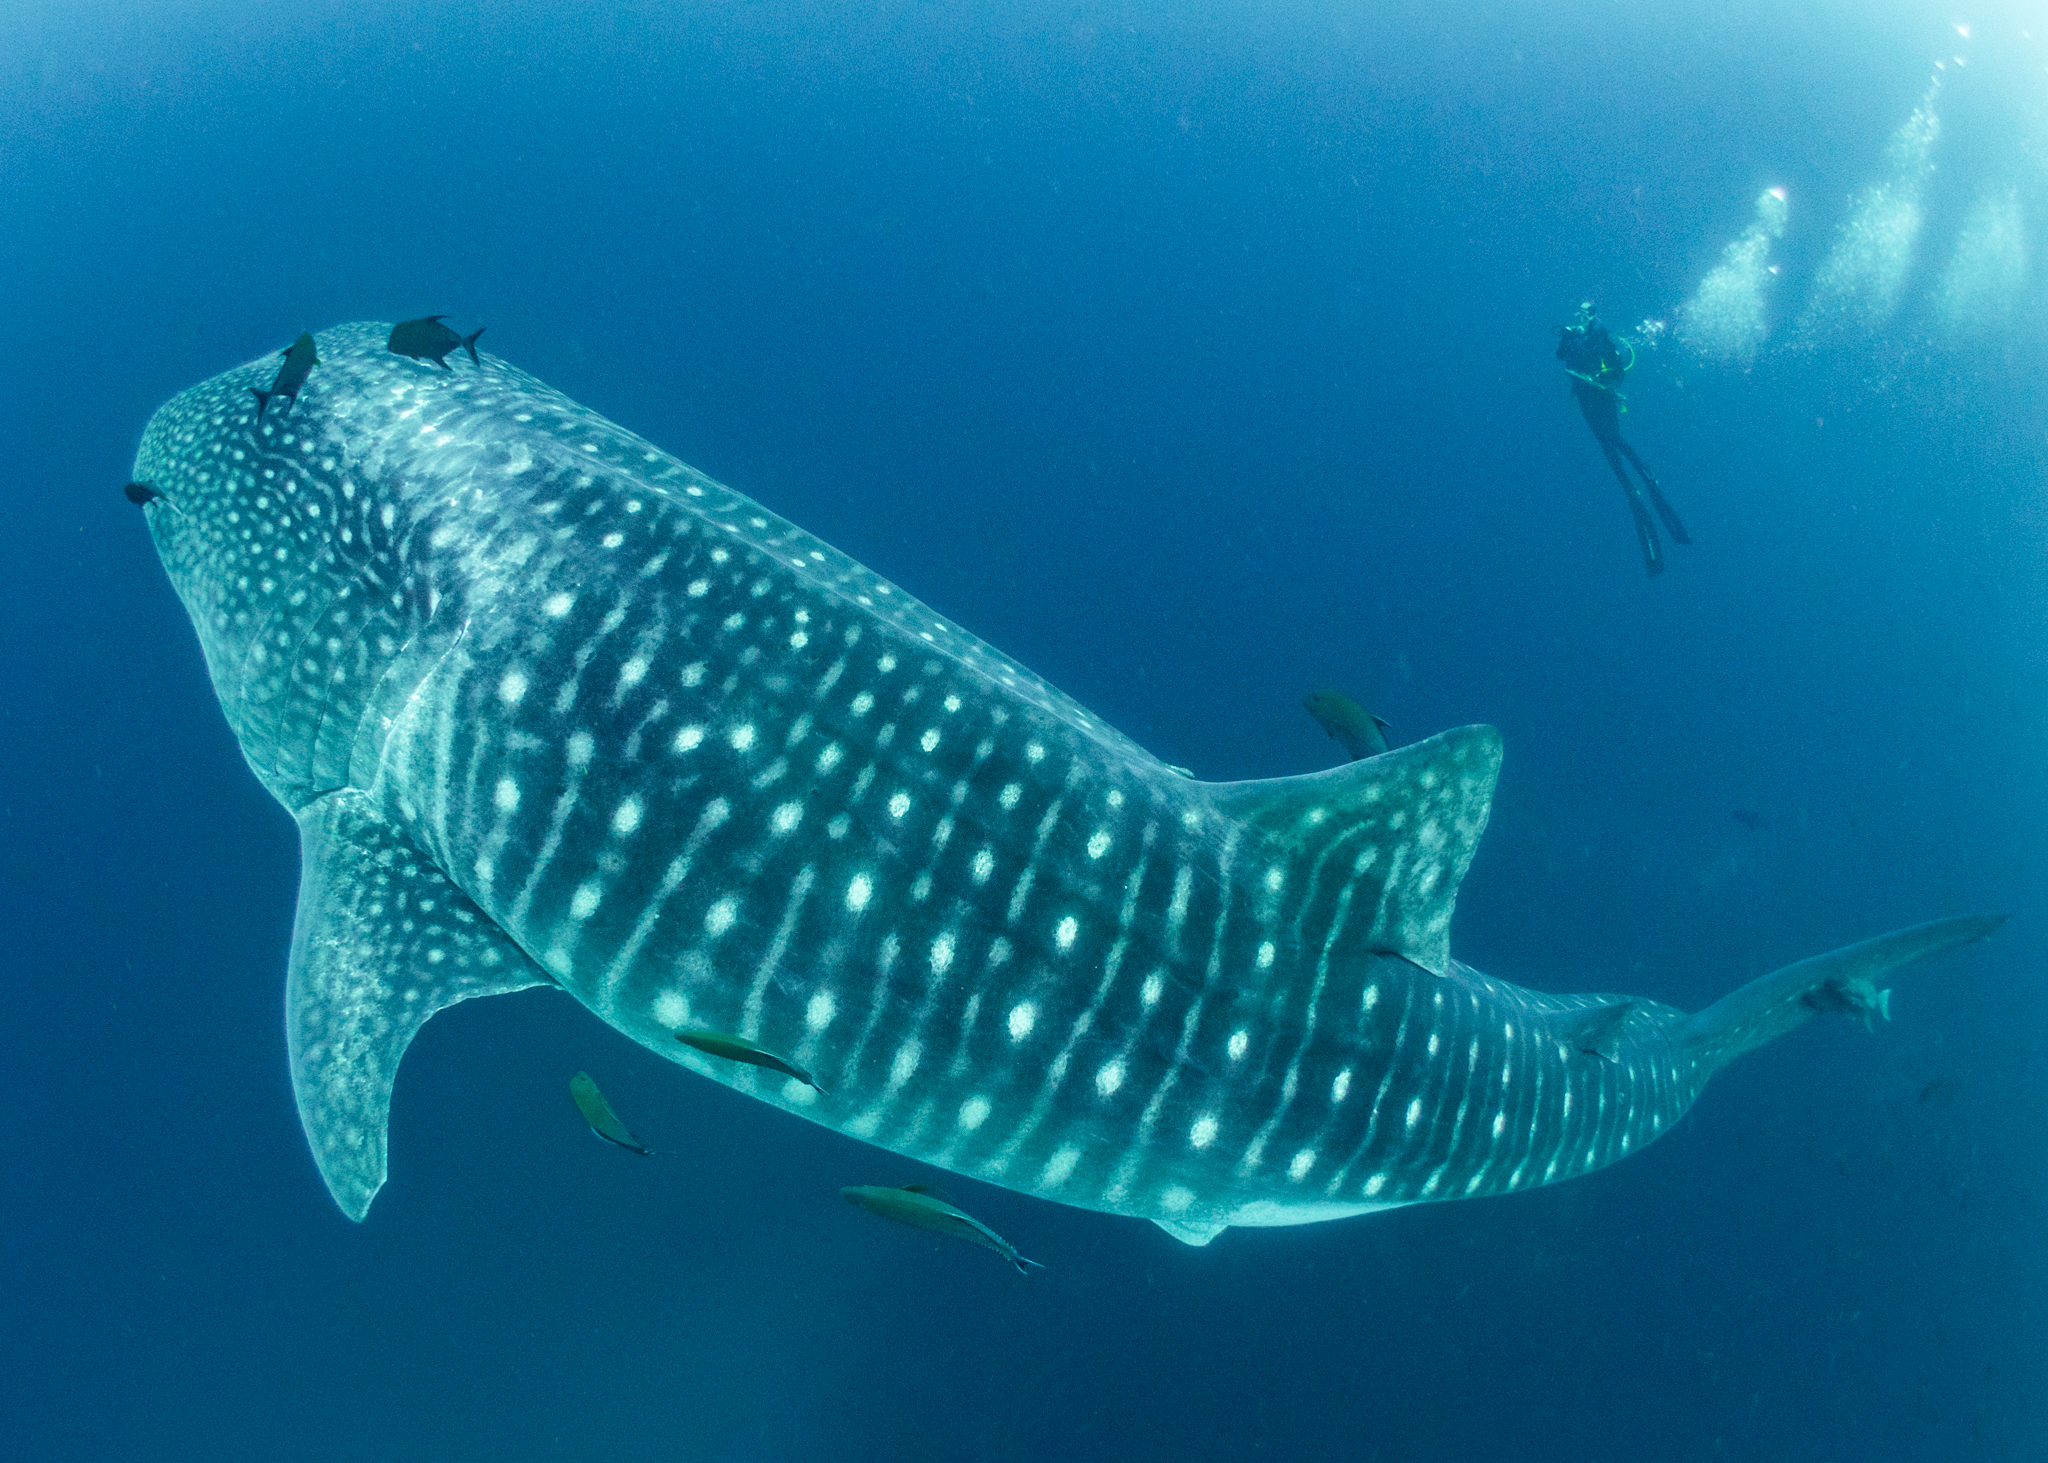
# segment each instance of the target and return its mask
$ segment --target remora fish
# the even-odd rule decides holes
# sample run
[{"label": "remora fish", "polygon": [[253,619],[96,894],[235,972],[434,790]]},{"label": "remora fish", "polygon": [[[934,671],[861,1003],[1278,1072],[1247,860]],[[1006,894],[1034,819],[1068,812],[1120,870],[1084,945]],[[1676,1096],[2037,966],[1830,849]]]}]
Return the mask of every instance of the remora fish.
[{"label": "remora fish", "polygon": [[1020,1274],[1028,1274],[1028,1267],[1044,1268],[1040,1263],[1026,1258],[988,1226],[930,1192],[924,1185],[910,1185],[901,1187],[853,1186],[842,1188],[841,1193],[851,1204],[895,1222],[966,1240],[993,1251],[1009,1261]]},{"label": "remora fish", "polygon": [[474,363],[481,364],[475,344],[486,327],[482,327],[465,338],[443,323],[445,316],[436,315],[400,322],[393,327],[387,339],[387,349],[398,355],[429,361],[449,371],[445,357],[459,348],[467,350]]},{"label": "remora fish", "polygon": [[1327,689],[1311,693],[1303,698],[1303,706],[1332,739],[1337,740],[1353,761],[1386,753],[1390,747],[1384,734],[1389,724],[1338,691]]},{"label": "remora fish", "polygon": [[580,1114],[596,1136],[615,1145],[644,1156],[659,1156],[656,1151],[649,1148],[620,1120],[601,1090],[587,1072],[579,1071],[570,1079],[569,1092]]},{"label": "remora fish", "polygon": [[270,401],[281,396],[292,406],[296,406],[298,395],[313,367],[319,363],[314,335],[303,331],[282,354],[282,360],[269,390],[259,389],[251,385],[248,389],[258,402],[257,418],[260,423]]},{"label": "remora fish", "polygon": [[1811,1008],[1860,1018],[1867,1029],[1873,1029],[1874,1018],[1889,1021],[1891,990],[1877,988],[1869,979],[1853,974],[1830,975],[1801,997]]},{"label": "remora fish", "polygon": [[803,1083],[822,1093],[822,1089],[810,1073],[751,1041],[721,1033],[695,1028],[676,1031],[675,1039],[703,1053],[725,1060],[752,1065],[783,1074]]},{"label": "remora fish", "polygon": [[304,863],[285,995],[294,1091],[316,1162],[343,1212],[361,1219],[384,1180],[391,1083],[407,1044],[430,1014],[467,998],[553,982],[650,1050],[688,1060],[678,1029],[728,1031],[820,1074],[834,1098],[780,1073],[721,1063],[718,1081],[906,1156],[1072,1205],[1149,1218],[1193,1244],[1229,1226],[1304,1223],[1421,1201],[1510,1192],[1584,1173],[1631,1153],[1672,1125],[1721,1066],[1831,1005],[1847,1005],[1895,966],[1990,933],[1998,918],[1956,918],[1897,932],[1762,977],[1695,1015],[1623,996],[1547,996],[1478,974],[1448,953],[1454,896],[1487,820],[1501,752],[1492,728],[1463,727],[1358,763],[1271,782],[1205,783],[1180,776],[1042,681],[809,534],[495,359],[472,373],[427,376],[385,349],[388,324],[355,324],[322,333],[323,391],[305,414],[259,421],[246,365],[181,394],[151,418],[132,474],[178,501],[142,509],[167,571],[196,627],[222,707],[255,773],[299,819]]}]

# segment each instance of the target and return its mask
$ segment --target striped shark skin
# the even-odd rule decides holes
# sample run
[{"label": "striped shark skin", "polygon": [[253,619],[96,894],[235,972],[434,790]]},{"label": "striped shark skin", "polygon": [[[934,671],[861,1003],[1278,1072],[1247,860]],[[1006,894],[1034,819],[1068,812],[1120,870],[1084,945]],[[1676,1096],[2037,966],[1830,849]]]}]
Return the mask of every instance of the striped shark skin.
[{"label": "striped shark skin", "polygon": [[[1493,729],[1469,726],[1319,774],[1207,784],[1169,768],[1035,676],[812,536],[490,355],[449,373],[386,350],[387,323],[319,332],[317,364],[289,411],[258,413],[263,360],[184,391],[152,416],[135,461],[151,535],[200,638],[219,702],[253,772],[300,823],[303,867],[285,995],[293,1089],[314,1159],[340,1209],[360,1221],[384,1181],[391,1084],[408,1042],[433,1013],[465,999],[551,983],[648,1049],[761,1100],[922,1162],[1074,1206],[1147,1218],[1194,1244],[1231,1225],[1291,1224],[1553,1183],[1614,1162],[1670,1127],[1725,1062],[1826,1008],[1869,1017],[1885,970],[1988,933],[1997,919],[1942,920],[1786,968],[1693,1015],[1641,998],[1540,994],[1479,974],[1448,953],[1453,901],[1488,817],[1501,751]],[[679,1043],[686,1028],[731,1033],[816,1075],[816,1086]]]}]

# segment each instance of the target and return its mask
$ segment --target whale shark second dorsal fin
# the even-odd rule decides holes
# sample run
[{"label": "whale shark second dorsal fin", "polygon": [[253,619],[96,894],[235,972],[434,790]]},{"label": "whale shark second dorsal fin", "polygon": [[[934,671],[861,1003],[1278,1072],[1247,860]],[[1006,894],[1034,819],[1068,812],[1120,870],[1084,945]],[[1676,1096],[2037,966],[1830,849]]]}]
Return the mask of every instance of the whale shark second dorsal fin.
[{"label": "whale shark second dorsal fin", "polygon": [[1440,976],[1450,972],[1448,932],[1458,888],[1486,825],[1502,756],[1499,733],[1491,726],[1466,726],[1345,766],[1296,777],[1207,785],[1215,809],[1263,836],[1300,908],[1296,926],[1306,931],[1325,929],[1342,948],[1396,954]]}]

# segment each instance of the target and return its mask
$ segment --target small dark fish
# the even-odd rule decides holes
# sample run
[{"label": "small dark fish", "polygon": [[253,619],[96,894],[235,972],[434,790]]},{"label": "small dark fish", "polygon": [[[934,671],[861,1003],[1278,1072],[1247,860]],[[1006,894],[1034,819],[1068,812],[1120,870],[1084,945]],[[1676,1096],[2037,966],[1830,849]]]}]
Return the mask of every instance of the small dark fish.
[{"label": "small dark fish", "polygon": [[1917,1102],[1924,1105],[1932,1101],[1943,1107],[1951,1106],[1961,1086],[1959,1079],[1948,1076],[1938,1076],[1928,1081],[1918,1091]]},{"label": "small dark fish", "polygon": [[303,332],[283,354],[283,361],[269,391],[249,388],[259,401],[258,418],[260,422],[271,398],[282,396],[295,406],[299,392],[313,367],[319,363],[312,333]]},{"label": "small dark fish", "polygon": [[622,1148],[646,1156],[658,1156],[655,1150],[648,1148],[620,1120],[594,1081],[586,1072],[578,1071],[570,1081],[569,1092],[577,1108],[595,1135]]},{"label": "small dark fish", "polygon": [[1637,1005],[1634,1000],[1567,1014],[1561,1019],[1563,1040],[1579,1052],[1612,1061],[1617,1057],[1622,1033],[1629,1013]]},{"label": "small dark fish", "polygon": [[754,1043],[740,1037],[699,1029],[685,1029],[674,1032],[676,1039],[688,1046],[712,1056],[780,1072],[810,1086],[823,1095],[825,1091],[809,1073]]},{"label": "small dark fish", "polygon": [[184,516],[174,501],[151,484],[142,482],[129,482],[124,487],[123,492],[128,501],[139,507],[145,507],[153,502],[160,502],[174,513]]},{"label": "small dark fish", "polygon": [[1738,809],[1731,812],[1731,817],[1738,822],[1751,829],[1761,831],[1769,829],[1771,825],[1758,813],[1751,811]]},{"label": "small dark fish", "polygon": [[1890,989],[1880,989],[1863,977],[1837,974],[1829,977],[1802,995],[1802,1002],[1814,1010],[1859,1017],[1867,1029],[1873,1029],[1875,1018],[1889,1021]]},{"label": "small dark fish", "polygon": [[1390,746],[1383,733],[1389,724],[1336,690],[1319,690],[1303,698],[1302,705],[1332,739],[1337,740],[1353,761],[1387,752]]},{"label": "small dark fish", "polygon": [[474,364],[481,364],[474,344],[486,326],[464,338],[442,323],[446,316],[436,315],[402,322],[393,326],[386,347],[394,354],[429,361],[449,371],[445,357],[460,347],[468,350]]},{"label": "small dark fish", "polygon": [[857,1207],[902,1224],[969,1241],[989,1249],[1007,1259],[1022,1274],[1028,1274],[1027,1267],[1044,1268],[1039,1262],[1028,1260],[989,1227],[931,1193],[923,1184],[900,1187],[856,1186],[841,1188],[842,1196]]}]

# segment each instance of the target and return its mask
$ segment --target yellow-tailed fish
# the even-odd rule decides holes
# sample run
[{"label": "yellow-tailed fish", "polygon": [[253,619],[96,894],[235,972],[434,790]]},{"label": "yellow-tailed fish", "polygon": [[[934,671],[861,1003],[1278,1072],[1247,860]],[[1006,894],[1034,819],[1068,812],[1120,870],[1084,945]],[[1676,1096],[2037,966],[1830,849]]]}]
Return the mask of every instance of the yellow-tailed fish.
[{"label": "yellow-tailed fish", "polygon": [[744,1038],[702,1029],[686,1028],[674,1032],[676,1040],[708,1055],[780,1072],[808,1085],[822,1094],[826,1091],[809,1073],[779,1056]]},{"label": "yellow-tailed fish", "polygon": [[1044,1267],[1021,1256],[1013,1246],[980,1221],[934,1195],[923,1185],[899,1187],[853,1186],[842,1188],[842,1196],[855,1206],[902,1224],[969,1241],[991,1250],[1008,1260],[1021,1274],[1028,1273],[1027,1266]]},{"label": "yellow-tailed fish", "polygon": [[579,1071],[570,1079],[569,1092],[577,1108],[595,1135],[622,1148],[647,1156],[657,1156],[656,1151],[647,1147],[621,1121],[593,1079],[585,1071]]}]

